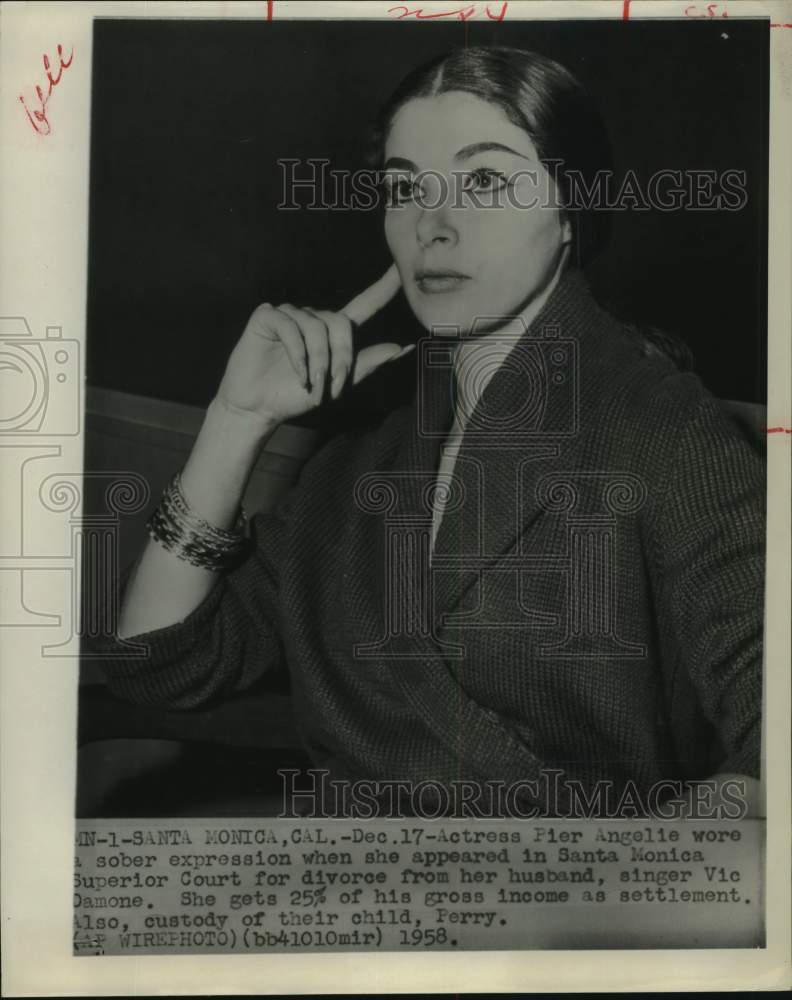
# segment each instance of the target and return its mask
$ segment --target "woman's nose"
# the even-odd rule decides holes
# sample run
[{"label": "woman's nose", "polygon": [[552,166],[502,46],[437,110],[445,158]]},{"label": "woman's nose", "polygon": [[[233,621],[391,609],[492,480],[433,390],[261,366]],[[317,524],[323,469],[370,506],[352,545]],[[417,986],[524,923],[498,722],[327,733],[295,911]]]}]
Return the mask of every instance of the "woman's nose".
[{"label": "woman's nose", "polygon": [[452,224],[446,207],[441,206],[437,208],[426,208],[422,210],[416,226],[416,233],[419,244],[424,248],[428,248],[434,244],[446,244],[454,247],[458,241],[458,233],[456,227]]}]

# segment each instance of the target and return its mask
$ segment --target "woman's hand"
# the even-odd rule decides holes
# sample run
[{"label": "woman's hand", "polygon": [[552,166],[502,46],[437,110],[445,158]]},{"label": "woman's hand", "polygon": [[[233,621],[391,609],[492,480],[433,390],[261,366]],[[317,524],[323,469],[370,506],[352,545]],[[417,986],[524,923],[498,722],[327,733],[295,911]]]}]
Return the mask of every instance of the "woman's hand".
[{"label": "woman's hand", "polygon": [[384,363],[399,357],[408,350],[395,343],[382,343],[365,348],[354,355],[352,325],[361,325],[391,300],[401,286],[397,268],[393,264],[380,279],[353,299],[339,312],[299,308],[286,303],[276,308],[266,303],[256,308],[230,357],[216,399],[226,409],[268,427],[301,415],[320,405],[327,393],[335,400],[349,382],[356,384]]},{"label": "woman's hand", "polygon": [[[218,393],[209,405],[200,431],[181,475],[182,489],[192,510],[216,527],[227,529],[233,525],[253,466],[263,444],[282,421],[297,416],[319,405],[327,390],[335,399],[349,381],[358,382],[382,364],[405,353],[397,343],[380,343],[353,354],[352,325],[364,323],[393,297],[401,284],[394,265],[383,277],[357,296],[339,313],[263,305],[255,310],[228,362]],[[126,590],[117,633],[122,639],[182,622],[206,597],[220,573],[193,565],[149,538]]]}]

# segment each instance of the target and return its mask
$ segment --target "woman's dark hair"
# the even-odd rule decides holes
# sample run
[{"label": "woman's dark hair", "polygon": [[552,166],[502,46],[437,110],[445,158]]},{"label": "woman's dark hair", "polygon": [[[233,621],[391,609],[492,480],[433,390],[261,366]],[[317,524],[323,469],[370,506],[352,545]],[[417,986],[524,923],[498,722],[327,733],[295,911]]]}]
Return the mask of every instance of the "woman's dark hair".
[{"label": "woman's dark hair", "polygon": [[471,94],[499,108],[512,123],[526,131],[556,184],[573,229],[574,247],[572,261],[582,266],[598,253],[607,237],[610,226],[610,213],[596,203],[599,172],[611,171],[611,158],[608,137],[598,109],[577,79],[560,64],[540,54],[514,47],[462,47],[415,69],[405,78],[382,108],[371,135],[367,158],[371,168],[382,169],[385,143],[394,117],[401,107],[413,98],[434,96],[453,91]]}]

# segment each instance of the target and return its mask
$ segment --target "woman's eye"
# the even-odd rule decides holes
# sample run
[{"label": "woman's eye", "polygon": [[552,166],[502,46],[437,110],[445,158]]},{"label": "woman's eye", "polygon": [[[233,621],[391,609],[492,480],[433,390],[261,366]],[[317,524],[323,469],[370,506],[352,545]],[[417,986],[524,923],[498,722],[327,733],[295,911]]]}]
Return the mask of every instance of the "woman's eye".
[{"label": "woman's eye", "polygon": [[409,177],[390,176],[386,176],[383,181],[383,189],[388,205],[401,204],[414,197],[416,185],[414,179]]},{"label": "woman's eye", "polygon": [[468,173],[465,182],[465,186],[468,190],[472,189],[484,191],[492,191],[497,190],[505,186],[507,179],[503,173],[489,168],[479,168]]},{"label": "woman's eye", "polygon": [[[386,174],[382,181],[382,190],[388,206],[399,206],[416,199],[421,199],[426,196],[419,179],[409,175]],[[508,180],[505,174],[491,168],[482,167],[462,174],[462,191],[475,191],[483,193],[494,192],[505,187]]]}]

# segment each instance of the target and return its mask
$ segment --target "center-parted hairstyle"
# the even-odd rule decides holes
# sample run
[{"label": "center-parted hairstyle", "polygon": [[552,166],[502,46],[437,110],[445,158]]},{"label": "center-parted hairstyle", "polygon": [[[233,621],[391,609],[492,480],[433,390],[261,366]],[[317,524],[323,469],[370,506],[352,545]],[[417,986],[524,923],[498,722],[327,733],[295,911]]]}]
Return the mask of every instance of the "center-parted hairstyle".
[{"label": "center-parted hairstyle", "polygon": [[471,94],[499,108],[508,120],[528,134],[541,160],[554,180],[573,230],[573,251],[571,262],[583,266],[598,253],[607,238],[612,214],[592,201],[589,193],[596,190],[596,176],[601,171],[611,171],[612,165],[609,140],[599,111],[582,85],[564,66],[541,54],[512,47],[482,46],[457,49],[415,69],[403,80],[382,108],[369,138],[367,157],[370,166],[378,171],[383,168],[385,143],[395,114],[411,99],[455,92]]}]

